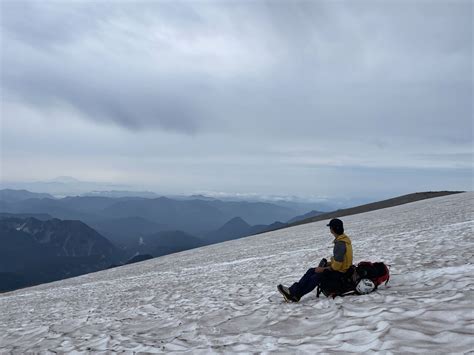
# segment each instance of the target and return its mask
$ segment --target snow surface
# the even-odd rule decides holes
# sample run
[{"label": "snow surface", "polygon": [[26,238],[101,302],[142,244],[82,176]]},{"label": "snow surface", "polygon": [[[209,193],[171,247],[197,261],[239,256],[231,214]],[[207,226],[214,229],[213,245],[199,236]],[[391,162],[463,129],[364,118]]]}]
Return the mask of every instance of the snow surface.
[{"label": "snow surface", "polygon": [[174,254],[135,264],[0,295],[0,352],[97,352],[101,351],[218,353],[247,352],[313,353],[330,352],[465,353],[474,351],[473,205],[474,193],[463,193],[419,202],[343,218],[347,233],[353,240],[354,260],[383,261],[391,265],[392,276],[389,285],[369,295],[331,299],[323,298],[317,299],[314,292],[304,297],[299,304],[285,303],[276,289],[278,282],[289,284],[299,278],[309,268],[332,253],[332,237],[322,221]]}]

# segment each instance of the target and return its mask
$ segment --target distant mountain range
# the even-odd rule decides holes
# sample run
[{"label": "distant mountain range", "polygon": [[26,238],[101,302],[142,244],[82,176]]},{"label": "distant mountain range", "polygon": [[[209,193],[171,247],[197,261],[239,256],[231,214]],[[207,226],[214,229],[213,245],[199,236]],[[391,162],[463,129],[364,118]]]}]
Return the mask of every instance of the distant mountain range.
[{"label": "distant mountain range", "polygon": [[[225,201],[199,196],[177,200],[163,197],[153,199],[133,196],[115,198],[100,196],[82,196],[55,198],[47,194],[38,194],[25,191],[10,190],[0,190],[0,209],[0,215],[4,224],[8,221],[26,220],[28,226],[36,223],[46,230],[52,230],[52,220],[55,226],[55,234],[62,233],[62,237],[65,241],[75,230],[75,223],[82,223],[82,233],[94,231],[98,237],[108,240],[114,245],[113,260],[106,259],[109,265],[125,263],[129,259],[137,255],[148,254],[155,257],[214,243],[242,237],[282,227],[286,223],[274,221],[279,220],[285,221],[295,216],[297,210],[268,203],[239,201]],[[108,265],[100,264],[92,256],[72,253],[63,255],[51,251],[52,245],[48,246],[49,251],[42,254],[54,257],[55,262],[63,262],[65,266],[51,273],[50,277],[38,276],[33,267],[29,267],[22,272],[28,282],[36,283],[78,274]],[[71,265],[70,256],[93,259],[85,262],[82,268]],[[43,263],[45,258],[33,257],[28,246],[24,256]],[[0,239],[0,248],[7,241]],[[15,260],[16,254],[12,252],[11,257]],[[17,233],[10,229],[9,235]]]},{"label": "distant mountain range", "polygon": [[24,190],[47,193],[56,196],[62,196],[79,195],[93,191],[122,191],[130,189],[130,186],[107,183],[85,181],[81,181],[75,178],[67,176],[62,176],[46,181],[22,182],[7,182],[3,181],[2,185],[6,188],[17,190]]},{"label": "distant mountain range", "polygon": [[51,195],[46,193],[36,193],[25,190],[21,190],[3,189],[4,190],[0,190],[0,200],[9,203],[21,201],[29,199],[38,198],[36,199],[48,198],[53,199],[55,198]]},{"label": "distant mountain range", "polygon": [[86,193],[81,194],[80,196],[91,197],[103,197],[116,198],[129,197],[152,198],[157,198],[161,196],[153,192],[145,191],[138,191],[116,190],[112,190],[110,191],[94,191]]},{"label": "distant mountain range", "polygon": [[[181,230],[190,234],[201,235],[219,228],[233,218],[240,217],[252,225],[267,225],[279,221],[285,222],[299,214],[298,210],[269,203],[259,202],[250,202],[222,201],[214,199],[192,199],[176,200],[164,197],[154,199],[137,197],[129,197],[115,198],[94,196],[68,197],[59,199],[45,198],[32,198],[22,193],[14,198],[10,189],[8,200],[0,199],[0,212],[19,214],[48,214],[55,218],[70,220],[76,219],[98,227],[105,234],[110,235],[118,229],[113,226],[112,220],[123,225],[132,218],[141,220],[144,224],[151,223],[155,225],[153,232],[159,232],[165,229],[174,230]],[[120,218],[128,220],[119,222]]]},{"label": "distant mountain range", "polygon": [[85,224],[79,221],[64,221],[57,219],[43,221],[30,217],[23,218],[9,217],[0,217],[0,292],[8,289],[57,280],[103,269],[120,259],[121,253],[110,241]]},{"label": "distant mountain range", "polygon": [[203,246],[206,244],[200,239],[181,231],[163,231],[157,233],[139,238],[135,245],[130,247],[130,248],[134,250],[136,254],[149,254],[155,257],[161,256],[186,250]]},{"label": "distant mountain range", "polygon": [[[2,185],[5,189],[22,190],[32,191],[36,193],[47,193],[54,197],[61,198],[67,196],[83,196],[116,198],[129,197],[156,198],[164,195],[149,191],[137,191],[131,186],[100,182],[82,181],[72,177],[66,176],[62,176],[46,181],[24,182],[14,182],[2,181]],[[166,195],[164,196],[174,200],[191,200],[195,199],[204,200],[213,200],[241,202],[264,202],[292,209],[296,211],[296,215],[305,213],[311,210],[316,210],[325,212],[369,202],[366,198],[362,199],[340,199],[334,200],[322,199],[308,200],[293,196],[261,196],[252,194],[248,195],[236,194],[226,194],[209,192],[209,196],[205,193],[200,193],[189,196],[185,195]]]},{"label": "distant mountain range", "polygon": [[[8,201],[0,200],[0,213],[23,217],[32,216],[41,219],[56,218],[64,220],[80,220],[93,228],[126,252],[128,257],[145,251],[136,249],[136,244],[139,239],[167,231],[181,231],[191,236],[199,237],[202,243],[208,244],[260,233],[283,227],[288,220],[293,221],[306,217],[294,217],[299,210],[264,202],[224,201],[200,196],[178,200],[162,197],[152,199],[134,196],[115,198],[99,196],[80,196],[57,199],[20,191],[15,195],[15,190],[8,190]],[[147,250],[148,253],[157,254],[153,251]]]},{"label": "distant mountain range", "polygon": [[287,221],[287,224],[290,225],[294,223],[321,215],[325,214],[325,212],[317,211],[313,210],[309,212],[302,215],[297,216]]},{"label": "distant mountain range", "polygon": [[235,217],[226,223],[221,227],[215,230],[205,234],[202,239],[206,241],[207,244],[211,244],[239,238],[249,235],[250,230],[251,226],[240,217]]},{"label": "distant mountain range", "polygon": [[9,218],[7,217],[16,218],[20,218],[24,219],[29,217],[44,221],[49,220],[54,218],[51,215],[43,213],[18,213],[20,214],[6,213],[0,212],[0,218]]},{"label": "distant mountain range", "polygon": [[240,238],[270,231],[283,228],[288,224],[280,222],[275,222],[269,225],[258,225],[250,226],[246,221],[239,217],[235,217],[226,223],[221,227],[214,231],[209,232],[202,236],[202,240],[207,244],[212,244]]},{"label": "distant mountain range", "polygon": [[298,224],[363,212],[448,194],[454,192],[429,192],[412,194],[374,203],[327,213],[313,210],[298,216],[295,209],[265,202],[226,201],[198,196],[178,200],[162,197],[153,199],[131,196],[116,198],[97,196],[68,197],[57,199],[47,194],[38,194],[27,191],[0,190],[0,292],[35,284],[57,280],[103,269],[115,265],[121,265],[147,257],[155,257],[279,229]]},{"label": "distant mountain range", "polygon": [[66,278],[100,270],[114,266],[136,262],[148,255],[156,257],[194,248],[206,245],[204,241],[181,231],[165,231],[139,236],[126,238],[122,241],[121,248],[116,247],[112,242],[81,221],[52,219],[44,221],[28,216],[21,217],[3,213],[0,217],[0,292]]},{"label": "distant mountain range", "polygon": [[122,218],[103,219],[96,221],[92,221],[87,224],[106,237],[118,246],[124,248],[128,248],[136,243],[139,239],[141,237],[172,229],[169,226],[152,222],[141,217],[126,217]]}]

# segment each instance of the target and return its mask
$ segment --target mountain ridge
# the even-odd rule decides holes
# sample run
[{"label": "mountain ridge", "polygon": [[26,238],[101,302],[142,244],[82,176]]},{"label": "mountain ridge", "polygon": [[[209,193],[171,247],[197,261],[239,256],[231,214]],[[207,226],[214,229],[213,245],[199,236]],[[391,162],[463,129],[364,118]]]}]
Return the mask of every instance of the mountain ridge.
[{"label": "mountain ridge", "polygon": [[319,215],[291,223],[284,228],[325,220],[358,214],[392,207],[428,199],[446,196],[454,194],[464,193],[466,191],[427,191],[425,192],[417,192],[404,195],[371,203],[326,213],[320,214]]},{"label": "mountain ridge", "polygon": [[23,189],[19,190],[11,189],[3,189],[1,190],[0,191],[0,200],[2,200],[8,202],[16,202],[29,199],[32,198],[39,198],[37,199],[48,198],[53,199],[55,198],[51,195],[47,193],[39,193],[31,192],[27,190]]},{"label": "mountain ridge", "polygon": [[23,280],[22,287],[62,279],[66,277],[75,276],[103,269],[120,259],[121,253],[111,242],[81,221],[52,219],[44,221],[31,217],[24,218],[12,217],[0,217],[0,273],[3,273],[3,280],[0,284],[0,291],[8,290],[15,285],[9,281],[12,274],[19,275]]},{"label": "mountain ridge", "polygon": [[191,234],[200,234],[212,231],[220,227],[230,219],[239,216],[243,218],[251,224],[270,224],[277,220],[286,220],[296,215],[294,210],[269,203],[224,201],[214,199],[206,200],[197,199],[185,200],[176,200],[165,197],[151,199],[138,197],[131,197],[113,198],[96,196],[90,197],[73,196],[60,199],[29,199],[10,203],[0,200],[0,212],[7,213],[45,213],[57,218],[66,220],[71,219],[79,219],[88,224],[96,224],[102,221],[120,218],[132,218],[137,217],[146,219],[151,223],[166,225],[171,229],[179,229]]}]

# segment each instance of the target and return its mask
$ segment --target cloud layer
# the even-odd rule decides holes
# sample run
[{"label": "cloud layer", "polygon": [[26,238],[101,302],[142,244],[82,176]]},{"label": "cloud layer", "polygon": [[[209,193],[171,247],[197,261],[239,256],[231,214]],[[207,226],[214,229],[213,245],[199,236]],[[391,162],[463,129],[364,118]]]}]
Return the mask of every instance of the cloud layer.
[{"label": "cloud layer", "polygon": [[[43,2],[3,1],[2,6],[2,113],[4,142],[2,146],[4,160],[37,149],[27,143],[22,148],[15,144],[19,127],[39,118],[49,128],[61,121],[64,127],[79,120],[102,127],[125,129],[127,141],[84,133],[80,140],[108,141],[116,150],[108,153],[109,158],[117,154],[133,156],[135,139],[153,147],[144,154],[175,161],[179,166],[190,166],[189,160],[201,162],[212,170],[232,160],[246,167],[264,166],[273,161],[284,170],[296,165],[309,169],[313,167],[418,168],[466,169],[472,162],[472,5],[471,1],[399,2],[337,2],[329,1],[307,2],[105,2]],[[73,156],[80,145],[67,147],[63,151]],[[34,139],[40,146],[46,133]],[[54,151],[45,149],[44,156],[55,155]],[[18,174],[7,172],[7,176],[18,179]],[[150,132],[161,140],[154,143]],[[9,164],[7,169],[22,170]],[[242,169],[234,167],[232,176]],[[102,164],[96,157],[93,165]]]}]

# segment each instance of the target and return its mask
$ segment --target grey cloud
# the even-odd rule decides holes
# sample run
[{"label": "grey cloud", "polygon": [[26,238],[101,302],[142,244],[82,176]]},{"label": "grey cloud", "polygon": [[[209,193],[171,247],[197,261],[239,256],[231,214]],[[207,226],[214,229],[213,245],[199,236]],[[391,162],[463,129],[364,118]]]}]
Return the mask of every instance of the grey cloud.
[{"label": "grey cloud", "polygon": [[66,5],[60,1],[46,1],[42,2],[17,0],[18,1],[2,1],[0,5],[1,11],[2,29],[5,34],[35,47],[42,47],[65,43],[79,39],[88,32],[94,32],[102,19],[95,12],[98,6],[91,3],[70,2]]},{"label": "grey cloud", "polygon": [[129,67],[122,70],[115,69],[113,55],[98,61],[93,65],[81,63],[81,59],[73,56],[63,57],[37,55],[24,47],[17,54],[29,58],[30,63],[21,63],[21,68],[16,64],[18,57],[7,57],[3,64],[12,70],[5,70],[3,74],[3,84],[7,92],[16,94],[28,102],[41,108],[50,108],[58,104],[70,106],[84,115],[88,119],[100,121],[110,121],[131,129],[144,129],[148,127],[157,127],[189,133],[194,133],[205,118],[199,116],[200,111],[194,101],[193,97],[184,98],[182,92],[185,88],[182,84],[186,82],[186,89],[198,91],[200,87],[199,81],[188,76],[185,81],[177,74],[158,76],[153,72],[148,73]]},{"label": "grey cloud", "polygon": [[381,139],[385,136],[415,136],[427,141],[435,139],[469,141],[472,137],[472,101],[472,5],[469,1],[447,2],[381,3],[369,1],[354,2],[261,2],[149,3],[75,3],[71,8],[60,3],[2,2],[4,35],[2,68],[3,76],[2,84],[9,94],[41,107],[48,107],[58,102],[73,107],[90,120],[112,122],[134,130],[157,128],[189,133],[218,129],[242,134],[273,135],[296,139],[302,136],[324,137],[330,132],[340,132],[349,139],[355,135],[364,139]]}]

